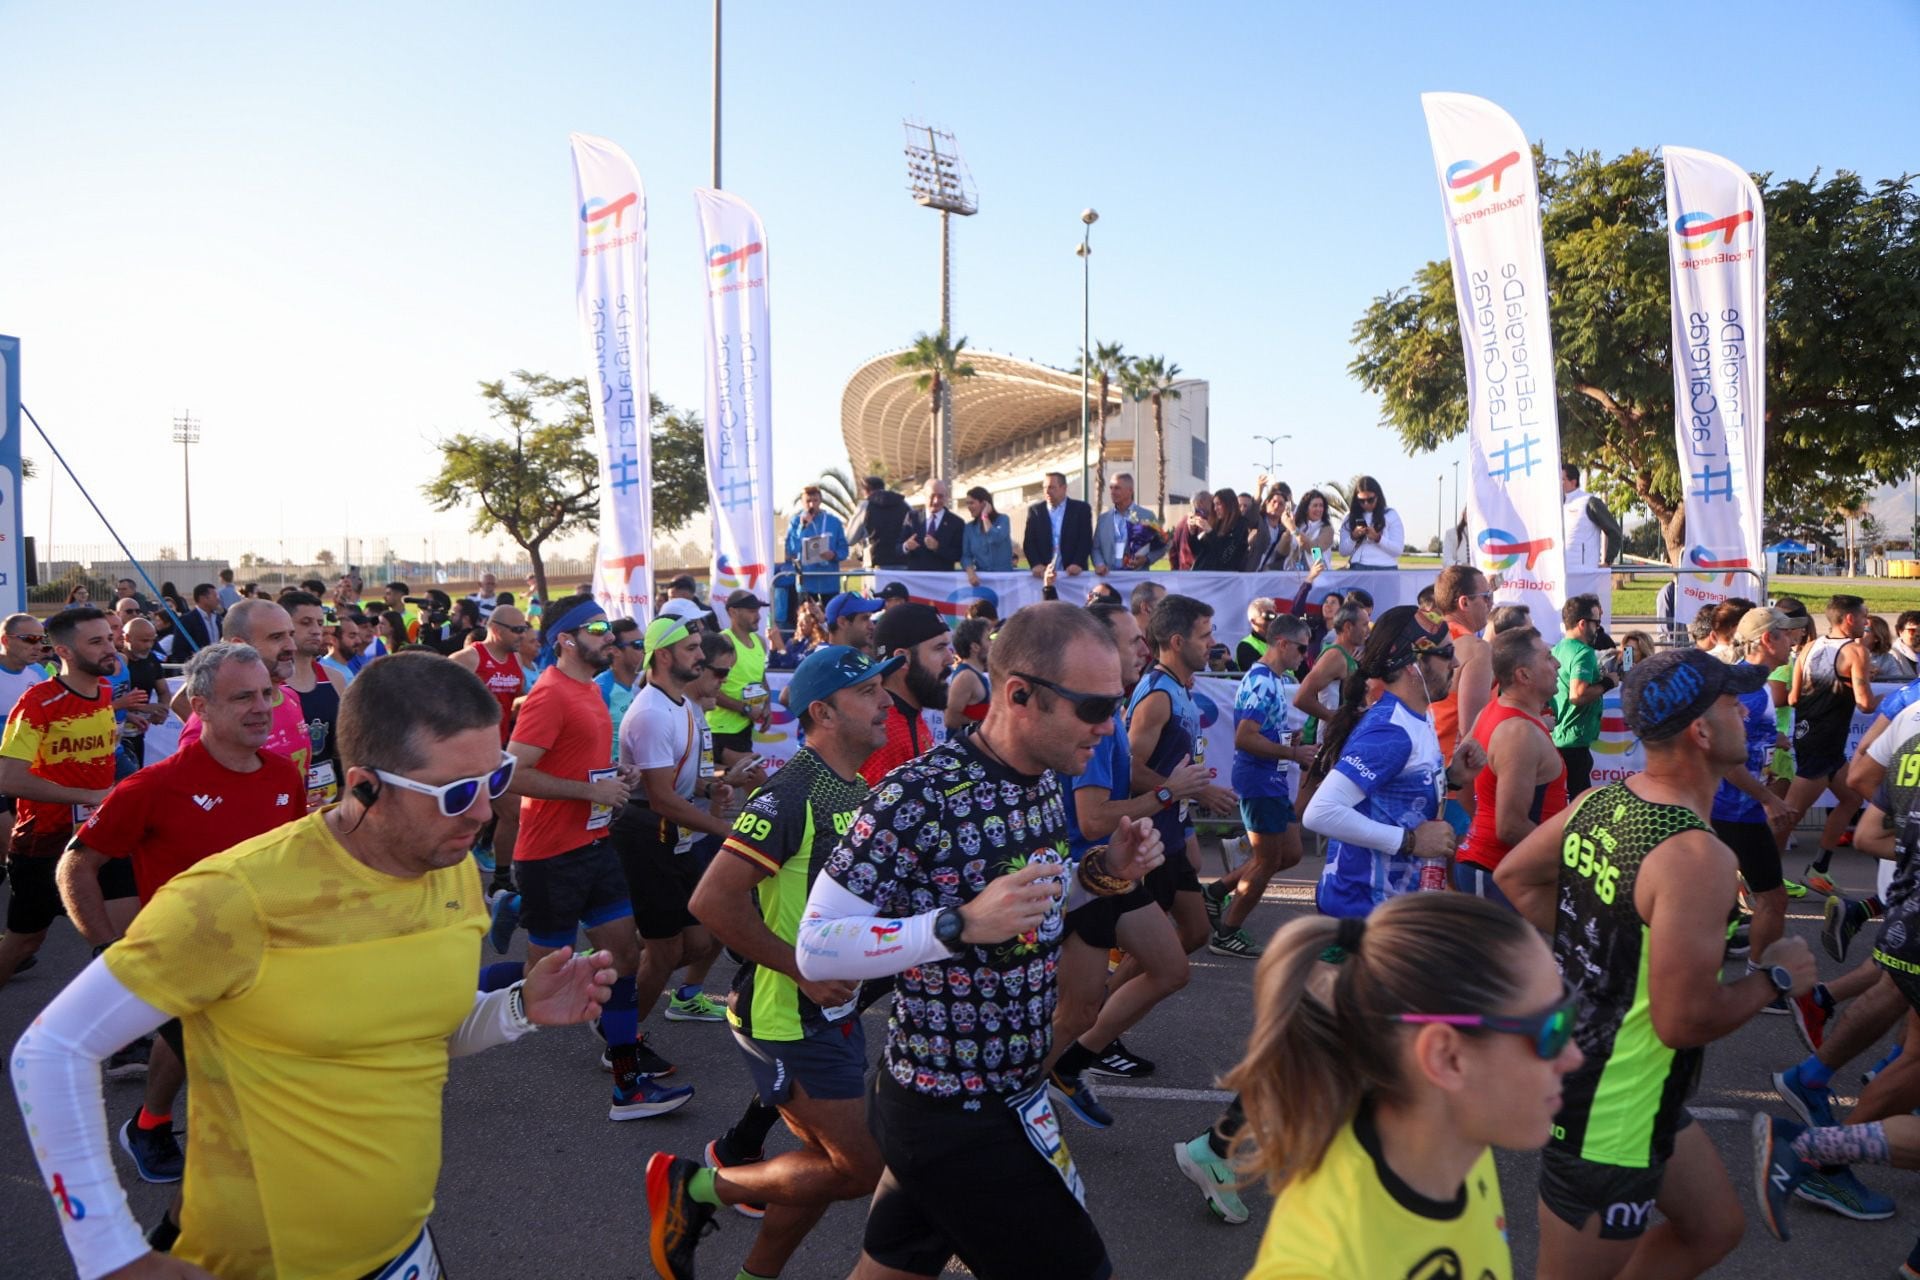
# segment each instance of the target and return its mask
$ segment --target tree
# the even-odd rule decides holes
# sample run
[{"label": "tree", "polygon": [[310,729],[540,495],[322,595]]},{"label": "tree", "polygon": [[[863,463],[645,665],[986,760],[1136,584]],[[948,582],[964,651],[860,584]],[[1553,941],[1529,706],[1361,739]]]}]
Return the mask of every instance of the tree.
[{"label": "tree", "polygon": [[929,474],[944,479],[945,448],[940,436],[941,408],[947,385],[952,379],[974,377],[976,370],[962,359],[967,340],[964,336],[950,343],[949,330],[942,328],[936,334],[918,333],[910,347],[896,358],[896,365],[901,368],[920,371],[914,383],[918,391],[931,394],[931,427],[932,457]]},{"label": "tree", "polygon": [[[1096,492],[1103,495],[1106,491],[1105,464],[1110,387],[1122,380],[1133,359],[1125,353],[1121,344],[1095,342],[1092,360],[1087,362],[1089,375],[1097,381],[1098,391],[1095,403],[1098,423],[1097,442],[1097,477]],[[1084,357],[1084,351],[1076,360],[1076,366]]]},{"label": "tree", "polygon": [[[1911,174],[1868,187],[1856,175],[1844,171],[1825,181],[1756,179],[1765,203],[1768,257],[1766,491],[1770,503],[1801,503],[1828,510],[1865,476],[1885,483],[1907,475],[1920,442],[1920,372],[1912,358],[1914,330],[1920,325],[1920,200]],[[1669,555],[1677,562],[1685,544],[1683,490],[1674,438],[1670,292],[1662,166],[1644,149],[1605,161],[1596,152],[1572,152],[1553,160],[1537,149],[1563,455],[1589,469],[1596,492],[1629,490],[1660,522]],[[1410,449],[1429,450],[1464,431],[1467,411],[1462,350],[1450,267],[1442,260],[1419,268],[1411,284],[1378,296],[1354,326],[1352,376],[1382,397],[1382,419]]]},{"label": "tree", "polygon": [[690,410],[680,411],[657,396],[650,397],[649,449],[652,474],[652,529],[656,539],[685,526],[709,506],[705,430],[700,415]]},{"label": "tree", "polygon": [[1179,365],[1168,362],[1163,355],[1134,358],[1120,374],[1122,392],[1137,403],[1143,400],[1150,401],[1153,412],[1157,459],[1157,498],[1156,513],[1160,519],[1166,520],[1166,446],[1164,428],[1164,401],[1179,399],[1180,394],[1175,385],[1181,371]]},{"label": "tree", "polygon": [[329,548],[322,548],[316,552],[314,559],[316,564],[323,567],[332,567],[336,562],[335,553]]}]

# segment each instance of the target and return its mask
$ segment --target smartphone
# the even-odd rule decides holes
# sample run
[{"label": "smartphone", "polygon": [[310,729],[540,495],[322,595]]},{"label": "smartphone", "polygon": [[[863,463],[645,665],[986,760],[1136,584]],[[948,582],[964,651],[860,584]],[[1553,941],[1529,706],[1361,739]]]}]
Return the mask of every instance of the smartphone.
[{"label": "smartphone", "polygon": [[760,767],[764,762],[763,757],[757,754],[752,754],[736,762],[730,767],[729,772],[736,773],[748,773]]},{"label": "smartphone", "polygon": [[1318,563],[1324,562],[1325,558],[1325,549],[1317,546],[1310,549],[1309,555],[1311,562]]}]

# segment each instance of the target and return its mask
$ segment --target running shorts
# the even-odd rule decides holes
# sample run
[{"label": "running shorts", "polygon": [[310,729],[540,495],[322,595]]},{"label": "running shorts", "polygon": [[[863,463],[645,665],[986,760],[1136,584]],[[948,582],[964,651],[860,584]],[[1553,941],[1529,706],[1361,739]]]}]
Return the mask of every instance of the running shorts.
[{"label": "running shorts", "polygon": [[522,900],[521,922],[534,945],[553,949],[573,945],[578,929],[595,927],[632,915],[627,885],[611,842],[603,840],[550,858],[515,861],[515,874]]},{"label": "running shorts", "polygon": [[643,808],[631,807],[614,823],[613,840],[633,907],[636,927],[642,940],[669,940],[698,923],[690,910],[690,901],[706,863],[694,852],[674,853],[680,834],[678,827]]},{"label": "running shorts", "polygon": [[[1604,1240],[1632,1240],[1641,1237],[1651,1224],[1652,1210],[1663,1180],[1665,1160],[1644,1168],[1605,1165],[1585,1160],[1550,1145],[1542,1153],[1539,1193],[1542,1204],[1576,1231],[1584,1230],[1589,1218],[1600,1217],[1599,1237]],[[1693,1122],[1691,1115],[1683,1107],[1675,1135]]]},{"label": "running shorts", "polygon": [[1759,894],[1780,888],[1783,882],[1783,873],[1779,851],[1770,827],[1764,822],[1750,822],[1715,819],[1712,823],[1713,831],[1736,855],[1740,871],[1751,893]]},{"label": "running shorts", "polygon": [[776,1106],[788,1101],[797,1083],[808,1098],[820,1100],[850,1100],[862,1098],[866,1087],[866,1049],[862,1019],[851,1015],[793,1041],[771,1041],[746,1036],[736,1029],[733,1033],[762,1102]]},{"label": "running shorts", "polygon": [[1278,835],[1286,832],[1297,820],[1291,799],[1284,796],[1270,797],[1243,797],[1240,802],[1240,811],[1243,825],[1249,833]]}]

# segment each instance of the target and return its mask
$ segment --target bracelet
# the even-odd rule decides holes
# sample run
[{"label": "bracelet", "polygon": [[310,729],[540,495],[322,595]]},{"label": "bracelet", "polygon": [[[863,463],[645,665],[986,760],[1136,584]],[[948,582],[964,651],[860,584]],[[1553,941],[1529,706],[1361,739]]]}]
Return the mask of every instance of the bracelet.
[{"label": "bracelet", "polygon": [[524,979],[512,984],[508,989],[508,1019],[516,1034],[524,1034],[536,1030],[537,1026],[528,1017],[525,1010]]},{"label": "bracelet", "polygon": [[1107,846],[1101,845],[1087,851],[1082,857],[1078,866],[1077,875],[1080,882],[1089,892],[1099,897],[1110,897],[1129,892],[1134,886],[1134,882],[1107,873],[1105,863]]}]

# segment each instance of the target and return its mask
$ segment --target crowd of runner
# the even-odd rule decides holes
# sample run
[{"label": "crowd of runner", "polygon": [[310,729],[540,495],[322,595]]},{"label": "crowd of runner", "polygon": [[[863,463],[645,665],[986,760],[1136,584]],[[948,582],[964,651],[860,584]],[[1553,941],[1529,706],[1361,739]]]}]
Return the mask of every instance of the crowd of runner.
[{"label": "crowd of runner", "polygon": [[[1738,1246],[1749,1203],[1783,1242],[1793,1200],[1863,1221],[1896,1211],[1852,1166],[1920,1162],[1920,682],[1881,696],[1862,601],[1833,596],[1821,636],[1800,601],[1733,602],[1671,645],[1613,643],[1593,596],[1568,601],[1553,646],[1473,568],[1448,567],[1416,606],[1319,590],[1317,564],[1291,600],[1257,600],[1236,644],[1206,602],[1152,584],[950,622],[901,588],[818,600],[817,636],[770,636],[751,590],[703,605],[683,579],[646,624],[611,617],[586,593],[522,607],[488,582],[459,603],[390,586],[370,643],[357,583],[196,602],[168,623],[181,678],[169,684],[144,600],[0,623],[0,793],[11,812],[0,986],[30,965],[61,915],[95,948],[93,961],[35,1017],[8,1060],[25,1125],[79,1276],[437,1276],[431,1225],[448,1060],[571,1023],[609,1074],[608,1119],[641,1122],[692,1104],[654,1021],[728,1026],[744,1069],[700,1084],[712,1118],[705,1149],[655,1152],[643,1179],[653,1268],[683,1278],[722,1210],[758,1223],[737,1280],[777,1278],[833,1203],[869,1200],[856,1277],[938,1276],[954,1257],[981,1278],[1115,1274],[1059,1116],[1109,1129],[1098,1082],[1154,1073],[1123,1038],[1186,988],[1196,951],[1258,962],[1251,1008],[1215,1010],[1247,1048],[1225,1079],[1235,1101],[1171,1157],[1223,1224],[1249,1221],[1241,1187],[1262,1180],[1277,1196],[1252,1277],[1512,1276],[1494,1148],[1541,1149],[1539,1276],[1702,1275]],[[1766,1013],[1791,1017],[1810,1055],[1773,1073],[1782,1113],[1754,1117],[1754,1169],[1729,1172],[1686,1108],[1709,1045]],[[1272,878],[1304,857],[1303,831],[1325,846],[1314,906],[1263,941],[1247,927]],[[1790,897],[1825,896],[1824,950],[1844,964],[1861,929],[1880,921],[1871,955],[1829,982],[1784,923]],[[1645,770],[1596,787],[1591,772],[1602,704],[1613,689]],[[1196,677],[1236,670],[1231,760],[1208,759]],[[145,1182],[179,1185],[158,1222],[135,1221],[113,1160],[116,1142]],[[1838,896],[1830,861],[1845,848],[1884,860],[1876,895]],[[1227,874],[1201,882],[1199,827],[1236,826]],[[758,753],[779,701],[803,743],[784,763]],[[1804,815],[1829,808],[1798,883],[1782,872]],[[138,1110],[107,1116],[101,1077],[145,1077]],[[1843,1122],[1831,1081],[1864,1065],[1871,1084]],[[870,1050],[861,1013],[885,1003],[884,1043]],[[1902,1046],[1877,1064],[1858,1061],[1904,1020]],[[706,982],[723,951],[734,967],[726,992]],[[1920,1279],[1920,1244],[1897,1274]]]}]

